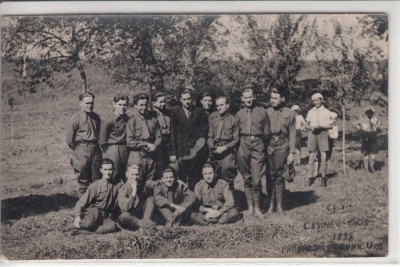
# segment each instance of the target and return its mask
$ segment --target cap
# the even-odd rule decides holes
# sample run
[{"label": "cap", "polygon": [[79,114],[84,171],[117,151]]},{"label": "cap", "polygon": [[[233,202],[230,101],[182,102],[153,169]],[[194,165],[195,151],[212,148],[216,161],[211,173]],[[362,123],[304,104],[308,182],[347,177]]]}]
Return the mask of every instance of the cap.
[{"label": "cap", "polygon": [[312,95],[311,99],[314,100],[320,99],[323,100],[323,98],[322,94],[318,93],[316,93]]},{"label": "cap", "polygon": [[301,108],[297,105],[293,105],[291,108],[291,110],[296,111],[300,109]]}]

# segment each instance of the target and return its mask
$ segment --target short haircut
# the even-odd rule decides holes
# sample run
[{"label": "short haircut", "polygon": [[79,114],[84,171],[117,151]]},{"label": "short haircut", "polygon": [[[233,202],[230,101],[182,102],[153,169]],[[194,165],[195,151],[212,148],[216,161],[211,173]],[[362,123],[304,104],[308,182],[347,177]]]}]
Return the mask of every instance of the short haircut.
[{"label": "short haircut", "polygon": [[94,94],[93,94],[89,92],[84,92],[86,93],[81,93],[79,96],[79,101],[81,101],[86,97],[92,97],[93,99],[95,98]]},{"label": "short haircut", "polygon": [[191,98],[192,97],[192,93],[189,89],[185,89],[185,88],[179,91],[179,98],[182,98],[182,95],[185,94],[190,94]]},{"label": "short haircut", "polygon": [[113,167],[114,169],[114,163],[111,159],[105,158],[103,160],[102,158],[101,165],[102,166],[107,164],[111,164]]},{"label": "short haircut", "polygon": [[212,168],[214,172],[216,171],[216,167],[215,164],[214,164],[211,162],[206,162],[202,168],[202,170],[206,168]]},{"label": "short haircut", "polygon": [[133,99],[133,104],[136,105],[139,101],[140,100],[145,100],[149,101],[149,97],[145,94],[144,93],[140,93],[136,95],[135,95]]},{"label": "short haircut", "polygon": [[173,173],[173,176],[176,177],[174,168],[173,168],[169,166],[166,167],[166,168],[162,170],[162,175],[163,177],[164,173],[170,172]]},{"label": "short haircut", "polygon": [[116,94],[118,95],[115,95],[113,99],[114,101],[114,103],[116,103],[121,100],[125,101],[126,100],[128,104],[129,102],[129,97],[126,95],[120,94]]},{"label": "short haircut", "polygon": [[289,96],[289,91],[285,88],[281,86],[279,87],[275,87],[271,89],[271,93],[275,93],[280,95],[281,97],[285,98],[285,101],[287,101]]},{"label": "short haircut", "polygon": [[213,95],[208,91],[203,92],[200,96],[201,98],[200,97],[201,101],[204,97],[209,97],[213,98]]},{"label": "short haircut", "polygon": [[165,93],[159,91],[152,95],[152,99],[151,97],[152,102],[156,102],[158,99],[158,98],[167,96],[165,94]]},{"label": "short haircut", "polygon": [[126,169],[126,173],[129,169],[138,169],[139,170],[139,174],[141,170],[140,165],[133,163],[131,164],[129,164]]},{"label": "short haircut", "polygon": [[254,95],[254,89],[249,87],[245,87],[247,88],[243,89],[241,95],[244,96],[242,95],[246,92],[252,92]]},{"label": "short haircut", "polygon": [[229,97],[222,95],[224,96],[219,96],[214,100],[216,101],[220,99],[225,99],[226,104],[230,104],[230,100]]}]

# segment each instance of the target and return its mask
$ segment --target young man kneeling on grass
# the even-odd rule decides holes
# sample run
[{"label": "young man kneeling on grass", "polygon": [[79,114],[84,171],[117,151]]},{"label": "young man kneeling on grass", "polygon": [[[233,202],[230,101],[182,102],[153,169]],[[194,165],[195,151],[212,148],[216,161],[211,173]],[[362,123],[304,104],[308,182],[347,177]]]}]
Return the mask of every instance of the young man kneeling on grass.
[{"label": "young man kneeling on grass", "polygon": [[102,175],[101,179],[96,181],[90,185],[84,194],[76,204],[74,211],[75,220],[74,221],[74,228],[85,230],[92,232],[104,234],[117,230],[117,226],[114,221],[117,204],[117,194],[122,185],[121,183],[115,184],[112,179],[113,175],[114,165],[113,161],[109,159],[102,159],[100,171]]},{"label": "young man kneeling on grass", "polygon": [[233,195],[229,187],[229,183],[216,177],[215,172],[216,167],[211,163],[207,161],[202,170],[203,180],[198,182],[195,187],[195,193],[200,201],[200,206],[199,210],[204,216],[209,223],[232,223],[238,220],[238,213],[234,203]]},{"label": "young man kneeling on grass", "polygon": [[[157,182],[149,181],[144,184],[142,179],[139,165],[135,164],[132,164],[127,167],[126,176],[127,182],[118,190],[118,205],[121,211],[121,214],[118,218],[118,224],[123,228],[130,230],[136,230],[140,227],[147,228],[155,226],[155,222],[151,220],[151,218],[154,208],[154,198],[152,192],[154,186]],[[138,218],[142,216],[142,220]]]},{"label": "young man kneeling on grass", "polygon": [[197,201],[195,194],[181,181],[177,179],[174,169],[169,166],[162,171],[161,183],[155,187],[154,192],[155,203],[163,217],[166,219],[166,226],[171,226],[185,224],[189,225],[196,224],[206,225],[207,223],[205,220],[199,213],[193,212],[193,207]]}]

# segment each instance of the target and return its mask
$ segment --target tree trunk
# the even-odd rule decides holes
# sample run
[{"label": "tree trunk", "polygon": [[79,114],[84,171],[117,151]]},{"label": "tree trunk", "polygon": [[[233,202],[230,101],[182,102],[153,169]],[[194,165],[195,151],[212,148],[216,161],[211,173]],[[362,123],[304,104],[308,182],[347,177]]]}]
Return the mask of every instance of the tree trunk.
[{"label": "tree trunk", "polygon": [[83,84],[82,93],[85,93],[87,90],[87,79],[84,67],[83,66],[81,63],[78,63],[78,69],[81,77],[83,81]]},{"label": "tree trunk", "polygon": [[11,109],[11,143],[13,147],[13,138],[14,140],[13,135],[13,131],[14,133],[13,127],[14,129],[13,123],[14,125],[13,118],[13,109]]},{"label": "tree trunk", "polygon": [[343,148],[342,151],[343,169],[344,174],[346,174],[346,156],[345,141],[345,137],[346,133],[345,128],[345,122],[346,118],[345,109],[345,105],[346,104],[342,103],[343,124],[342,137],[342,144]]},{"label": "tree trunk", "polygon": [[24,53],[23,60],[22,73],[22,77],[25,78],[27,74],[26,71],[27,57],[26,53]]}]

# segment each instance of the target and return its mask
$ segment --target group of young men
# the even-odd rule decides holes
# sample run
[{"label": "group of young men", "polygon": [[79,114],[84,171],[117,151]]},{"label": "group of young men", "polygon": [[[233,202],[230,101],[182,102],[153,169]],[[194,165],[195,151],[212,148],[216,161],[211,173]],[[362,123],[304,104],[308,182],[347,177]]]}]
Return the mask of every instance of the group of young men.
[{"label": "group of young men", "polygon": [[[257,105],[253,89],[244,89],[241,96],[243,107],[234,115],[230,113],[230,99],[226,96],[219,96],[214,99],[210,93],[204,93],[200,98],[201,107],[194,106],[193,91],[182,89],[178,95],[181,105],[168,112],[166,108],[166,94],[157,91],[151,98],[152,110],[149,109],[150,99],[146,94],[136,94],[133,99],[134,110],[132,117],[126,114],[130,98],[125,95],[115,95],[112,116],[102,120],[93,110],[95,96],[90,93],[84,93],[79,96],[81,110],[72,117],[67,129],[67,144],[73,151],[71,162],[79,184],[80,199],[77,203],[74,211],[76,228],[103,233],[114,231],[117,227],[116,220],[121,227],[133,230],[154,225],[154,221],[168,225],[189,224],[229,223],[238,220],[238,214],[232,192],[234,188],[233,181],[239,172],[244,180],[244,190],[248,208],[244,216],[264,217],[261,207],[263,193],[270,197],[270,205],[266,214],[284,213],[284,200],[285,181],[296,152],[296,113],[286,106],[288,95],[286,90],[272,89],[270,95],[271,107],[267,109]],[[322,184],[326,187],[326,158],[325,153],[328,149],[327,130],[333,127],[328,117],[329,111],[322,105],[323,97],[319,93],[312,96],[315,107],[309,111],[305,125],[309,129],[308,146],[310,153],[310,165],[314,160],[316,151],[320,151]],[[215,100],[216,111],[209,112]],[[314,178],[311,171],[309,179]]]}]

